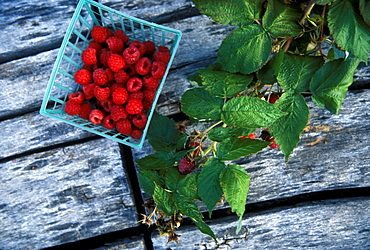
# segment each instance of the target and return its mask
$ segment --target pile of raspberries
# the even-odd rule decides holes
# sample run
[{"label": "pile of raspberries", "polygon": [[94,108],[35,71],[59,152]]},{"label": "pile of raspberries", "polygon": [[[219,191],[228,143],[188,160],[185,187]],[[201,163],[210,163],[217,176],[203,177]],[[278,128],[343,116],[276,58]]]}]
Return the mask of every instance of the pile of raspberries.
[{"label": "pile of raspberries", "polygon": [[158,46],[158,49],[153,42],[149,40],[143,42],[136,40],[129,42],[129,38],[122,29],[118,29],[113,32],[108,27],[94,26],[91,31],[91,40],[88,46],[83,52],[81,56],[83,67],[75,72],[74,77],[75,82],[83,87],[80,90],[74,93],[68,95],[64,111],[70,115],[77,115],[84,119],[88,120],[94,124],[102,124],[105,128],[110,130],[117,129],[118,132],[136,139],[140,139],[148,119],[146,112],[150,109],[161,80],[165,73],[171,55],[169,49],[164,46]]}]

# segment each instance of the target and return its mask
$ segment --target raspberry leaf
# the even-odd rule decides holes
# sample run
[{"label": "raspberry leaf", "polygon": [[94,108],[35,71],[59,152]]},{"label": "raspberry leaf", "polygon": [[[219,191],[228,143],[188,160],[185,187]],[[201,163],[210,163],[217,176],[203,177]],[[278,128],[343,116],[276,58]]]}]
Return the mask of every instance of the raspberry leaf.
[{"label": "raspberry leaf", "polygon": [[309,109],[305,101],[304,97],[300,94],[293,94],[285,93],[275,104],[277,108],[286,113],[287,114],[280,118],[269,127],[270,131],[274,138],[277,144],[279,144],[281,150],[285,156],[286,161],[288,160],[290,155],[293,150],[297,145],[300,140],[300,135],[303,130],[307,124],[309,117]]},{"label": "raspberry leaf", "polygon": [[224,71],[220,71],[209,67],[206,69],[199,69],[198,71],[206,90],[207,90],[214,96],[222,98],[230,98],[243,91],[244,91],[251,82],[253,78],[253,75],[248,75],[236,73],[231,73]]},{"label": "raspberry leaf", "polygon": [[366,24],[370,26],[370,2],[367,0],[360,0],[360,12]]},{"label": "raspberry leaf", "polygon": [[229,138],[220,142],[219,146],[217,150],[217,156],[220,160],[225,161],[230,161],[238,159],[241,157],[248,156],[248,155],[256,153],[260,151],[269,145],[271,143],[264,141],[251,139],[247,138],[243,139],[232,137]]},{"label": "raspberry leaf", "polygon": [[239,217],[239,221],[237,229],[237,234],[240,230],[242,217],[245,211],[246,201],[249,189],[250,179],[248,174],[245,169],[240,166],[236,164],[231,164],[221,172],[220,177],[220,183],[226,199],[232,208],[232,212],[236,212]]},{"label": "raspberry leaf", "polygon": [[198,189],[197,184],[199,173],[191,173],[193,174],[186,175],[185,178],[181,179],[178,185],[179,186],[178,193],[186,197],[188,197],[192,199],[197,199],[199,200],[200,198],[198,194]]},{"label": "raspberry leaf", "polygon": [[324,64],[324,60],[322,57],[308,56],[304,56],[284,54],[282,62],[279,68],[279,72],[277,78],[278,82],[281,86],[286,92],[295,93],[301,93],[307,91],[309,88],[309,84],[312,77],[319,68]]},{"label": "raspberry leaf", "polygon": [[183,112],[189,116],[194,118],[198,120],[207,120],[207,121],[220,119],[220,116],[223,103],[222,99],[212,96],[208,91],[203,88],[194,88],[186,91],[183,95],[181,99],[181,104]]},{"label": "raspberry leaf", "polygon": [[219,127],[211,130],[208,134],[208,138],[211,140],[220,142],[231,137],[236,137],[245,136],[255,132],[255,129],[242,128],[228,127]]},{"label": "raspberry leaf", "polygon": [[163,180],[159,175],[157,171],[145,170],[140,169],[138,175],[139,182],[145,193],[146,193],[151,196],[153,196],[154,193],[155,183],[160,184],[158,185],[162,186],[164,185]]},{"label": "raspberry leaf", "polygon": [[223,170],[225,168],[225,164],[216,158],[212,158],[206,162],[203,167],[199,175],[197,185],[198,183],[198,193],[200,197],[206,206],[209,212],[209,218],[212,214],[212,211],[216,205],[219,201],[222,195],[222,190],[219,183],[219,175]]},{"label": "raspberry leaf", "polygon": [[312,99],[318,106],[323,107],[327,109],[334,114],[338,114],[345,97],[348,87],[352,84],[353,80],[353,76],[356,69],[360,61],[358,58],[350,57],[346,59],[339,59],[327,62],[320,70],[318,70],[312,78],[310,84],[310,89],[313,93]]},{"label": "raspberry leaf", "polygon": [[170,216],[172,216],[175,212],[175,205],[174,201],[173,194],[161,187],[155,183],[153,198],[159,210],[163,211],[165,215]]},{"label": "raspberry leaf", "polygon": [[215,21],[219,23],[227,25],[228,24],[237,26],[241,26],[251,24],[256,20],[259,20],[261,14],[263,0],[215,0],[211,1],[207,0],[192,0],[201,13],[206,15],[210,17]]},{"label": "raspberry leaf", "polygon": [[329,3],[335,1],[333,0],[314,0],[315,4],[321,5],[325,5]]},{"label": "raspberry leaf", "polygon": [[277,119],[281,117],[284,113],[274,107],[273,104],[268,103],[260,99],[253,97],[245,96],[237,97],[230,100],[224,105],[221,114],[221,118],[227,125],[232,126],[247,128],[257,128],[266,127],[273,123]]},{"label": "raspberry leaf", "polygon": [[164,152],[159,151],[147,156],[143,158],[136,160],[136,162],[140,167],[141,168],[147,170],[155,170],[166,169],[174,165],[175,161],[174,155]]},{"label": "raspberry leaf", "polygon": [[172,191],[175,192],[179,189],[179,182],[186,176],[184,175],[183,175],[179,172],[177,167],[168,168],[164,175],[166,188],[167,188]]},{"label": "raspberry leaf", "polygon": [[245,27],[236,29],[231,35],[225,38],[219,48],[217,62],[221,65],[222,69],[232,73],[240,72],[245,74],[249,74],[258,70],[266,63],[270,55],[272,44],[272,40],[265,30],[260,25],[252,24]]},{"label": "raspberry leaf", "polygon": [[284,3],[280,0],[270,0],[267,5],[267,9],[262,21],[264,29],[268,31],[269,34],[276,38],[281,37],[288,37],[293,36],[293,37],[298,35],[302,32],[303,28],[300,26],[299,22],[303,15],[302,11],[295,9]]},{"label": "raspberry leaf", "polygon": [[341,1],[337,1],[333,3],[328,13],[328,26],[331,33],[337,44],[342,47],[350,53],[354,55],[367,64],[367,60],[370,49],[370,27],[366,24],[361,15],[356,12],[351,2],[347,0],[343,0]]}]

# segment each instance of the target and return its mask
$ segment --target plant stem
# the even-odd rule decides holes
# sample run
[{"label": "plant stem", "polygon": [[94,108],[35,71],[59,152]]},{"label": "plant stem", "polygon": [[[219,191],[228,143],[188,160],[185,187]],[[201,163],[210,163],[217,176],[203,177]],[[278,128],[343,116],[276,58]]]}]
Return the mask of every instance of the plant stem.
[{"label": "plant stem", "polygon": [[310,1],[306,9],[305,10],[304,15],[303,17],[299,23],[300,23],[302,26],[304,22],[307,17],[311,12],[315,4],[315,2],[314,1]]}]

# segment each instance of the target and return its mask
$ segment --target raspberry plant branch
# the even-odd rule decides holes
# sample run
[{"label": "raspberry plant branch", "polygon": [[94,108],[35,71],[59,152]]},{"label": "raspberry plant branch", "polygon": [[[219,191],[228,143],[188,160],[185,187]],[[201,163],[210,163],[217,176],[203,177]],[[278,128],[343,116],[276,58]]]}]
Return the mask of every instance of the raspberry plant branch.
[{"label": "raspberry plant branch", "polygon": [[309,93],[312,101],[317,105],[327,109],[334,114],[338,114],[349,86],[352,84],[354,72],[361,61],[367,62],[370,45],[370,16],[366,10],[367,5],[361,1],[339,0],[317,0],[313,1],[275,0],[192,0],[200,12],[218,23],[235,26],[234,31],[223,40],[219,48],[216,62],[201,69],[187,79],[194,85],[181,96],[181,109],[191,119],[186,123],[177,124],[173,120],[155,113],[148,133],[148,141],[156,152],[136,161],[139,166],[139,178],[142,188],[152,199],[145,205],[151,208],[151,214],[143,219],[145,223],[151,222],[157,225],[162,235],[167,235],[169,241],[179,241],[175,230],[180,226],[183,216],[189,217],[200,230],[217,241],[216,237],[212,230],[203,220],[201,210],[208,210],[210,216],[217,205],[226,201],[239,218],[237,231],[240,230],[249,188],[250,178],[245,169],[232,161],[265,150],[275,150],[279,148],[287,161],[300,140],[300,136],[308,122],[310,111],[306,103],[309,98],[302,95]]}]

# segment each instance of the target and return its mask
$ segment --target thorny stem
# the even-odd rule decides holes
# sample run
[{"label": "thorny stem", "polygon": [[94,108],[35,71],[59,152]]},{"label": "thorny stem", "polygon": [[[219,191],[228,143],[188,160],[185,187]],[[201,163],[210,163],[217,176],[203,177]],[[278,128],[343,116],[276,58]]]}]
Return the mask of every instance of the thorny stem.
[{"label": "thorny stem", "polygon": [[321,15],[322,17],[322,21],[320,25],[320,38],[319,51],[321,55],[322,56],[326,57],[327,56],[323,53],[322,48],[322,42],[324,39],[323,35],[324,27],[324,22],[325,22],[324,18],[326,10],[326,5],[324,5],[323,10]]}]

